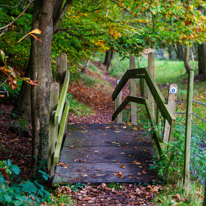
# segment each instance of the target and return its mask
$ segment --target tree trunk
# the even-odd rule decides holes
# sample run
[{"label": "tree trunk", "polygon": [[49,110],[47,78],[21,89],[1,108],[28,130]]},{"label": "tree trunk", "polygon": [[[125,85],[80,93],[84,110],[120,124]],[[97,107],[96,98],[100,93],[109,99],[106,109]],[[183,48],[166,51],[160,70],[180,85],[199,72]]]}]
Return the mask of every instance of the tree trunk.
[{"label": "tree trunk", "polygon": [[167,49],[168,47],[169,60],[172,60],[173,58],[172,52],[173,48],[173,46],[168,44]]},{"label": "tree trunk", "polygon": [[40,36],[41,42],[36,40],[37,39],[32,38],[31,45],[29,65],[27,71],[32,80],[38,80],[38,86],[34,86],[30,87],[23,85],[19,96],[19,100],[20,108],[24,109],[25,101],[30,100],[30,106],[31,110],[32,130],[32,152],[34,172],[36,172],[38,166],[43,165],[44,167],[47,166],[48,154],[48,135],[49,113],[49,104],[50,89],[52,81],[51,54],[51,48],[52,38],[55,31],[58,25],[65,14],[69,6],[72,2],[72,0],[62,1],[64,0],[34,0],[33,7],[33,12],[32,27],[33,29],[37,28],[41,30],[41,34]]},{"label": "tree trunk", "polygon": [[206,45],[205,43],[198,46],[198,67],[199,75],[204,79],[206,79]]},{"label": "tree trunk", "polygon": [[191,71],[191,67],[189,63],[189,61],[190,47],[188,46],[185,47],[184,58],[184,63],[187,74],[188,73]]},{"label": "tree trunk", "polygon": [[107,51],[106,50],[105,56],[105,60],[103,64],[106,66],[107,66],[106,69],[108,71],[110,67],[112,58],[113,58],[113,55],[114,53],[112,49],[111,49]]},{"label": "tree trunk", "polygon": [[175,47],[174,45],[174,47],[176,54],[176,58],[179,60],[183,60],[183,49],[182,45],[177,44]]},{"label": "tree trunk", "polygon": [[[14,111],[16,112],[25,118],[29,120],[31,120],[31,97],[30,99],[31,93],[31,85],[25,82],[23,82],[19,94],[16,106],[15,105]],[[30,68],[28,65],[26,72],[25,77],[31,78],[30,69]],[[30,60],[28,61],[30,62]],[[30,63],[28,64],[30,65]]]},{"label": "tree trunk", "polygon": [[32,80],[39,80],[38,86],[34,87],[31,87],[31,108],[32,130],[32,134],[33,138],[32,141],[33,145],[32,150],[32,154],[34,162],[34,169],[38,168],[37,167],[39,162],[47,160],[48,152],[48,135],[49,113],[49,102],[50,88],[52,80],[51,57],[51,45],[53,34],[53,20],[52,18],[54,6],[55,1],[37,0],[34,2],[33,23],[33,28],[38,28],[42,31],[41,38],[41,42],[33,38],[31,44],[31,60],[29,65],[31,73]]}]

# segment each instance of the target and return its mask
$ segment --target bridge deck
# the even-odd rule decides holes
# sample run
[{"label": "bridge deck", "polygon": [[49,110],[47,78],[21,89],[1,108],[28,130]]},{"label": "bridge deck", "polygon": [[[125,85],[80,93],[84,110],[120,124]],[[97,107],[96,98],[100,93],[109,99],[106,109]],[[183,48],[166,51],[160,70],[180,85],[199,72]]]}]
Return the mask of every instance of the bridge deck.
[{"label": "bridge deck", "polygon": [[80,182],[83,183],[89,182],[94,184],[103,182],[106,183],[114,182],[125,183],[149,183],[156,178],[155,172],[148,168],[151,163],[152,165],[152,156],[154,156],[154,147],[151,138],[145,135],[144,131],[137,131],[124,125],[94,124],[92,125],[69,125],[68,133],[64,142],[59,163],[55,171],[55,175],[53,181],[53,186],[57,183],[63,184]]}]

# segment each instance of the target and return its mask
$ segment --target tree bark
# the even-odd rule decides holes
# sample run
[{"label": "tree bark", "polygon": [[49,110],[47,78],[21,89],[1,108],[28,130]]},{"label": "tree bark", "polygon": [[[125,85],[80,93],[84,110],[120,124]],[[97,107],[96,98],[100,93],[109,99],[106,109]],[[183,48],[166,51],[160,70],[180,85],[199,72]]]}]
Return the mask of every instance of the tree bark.
[{"label": "tree bark", "polygon": [[200,75],[202,79],[206,79],[206,44],[204,43],[198,46],[198,69],[199,75]]},{"label": "tree bark", "polygon": [[186,71],[188,74],[190,72],[192,68],[191,67],[189,63],[189,61],[190,47],[188,46],[185,47],[184,58],[184,63]]},{"label": "tree bark", "polygon": [[179,60],[183,60],[183,50],[182,45],[177,44],[175,47],[174,45],[174,47],[176,54],[176,58]]},{"label": "tree bark", "polygon": [[107,66],[106,69],[108,71],[110,67],[112,58],[113,58],[113,55],[114,53],[112,49],[111,49],[107,51],[106,51],[105,55],[105,59],[103,64],[106,66]]},{"label": "tree bark", "polygon": [[33,163],[35,170],[37,167],[39,162],[47,160],[48,152],[48,147],[47,149],[48,141],[48,135],[49,113],[49,93],[52,80],[51,57],[51,44],[53,33],[53,21],[52,17],[55,1],[37,0],[34,2],[33,23],[33,28],[39,28],[41,31],[41,43],[33,38],[32,37],[31,48],[31,61],[29,66],[31,73],[31,79],[39,81],[38,86],[31,88],[31,108],[32,130],[32,149]]}]

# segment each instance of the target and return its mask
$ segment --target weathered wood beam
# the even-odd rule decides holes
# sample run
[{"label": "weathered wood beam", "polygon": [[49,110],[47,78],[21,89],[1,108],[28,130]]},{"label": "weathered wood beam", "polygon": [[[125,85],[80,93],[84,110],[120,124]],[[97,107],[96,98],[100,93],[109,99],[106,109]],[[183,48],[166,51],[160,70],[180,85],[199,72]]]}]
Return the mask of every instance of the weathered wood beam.
[{"label": "weathered wood beam", "polygon": [[59,130],[59,133],[58,134],[56,147],[54,155],[54,159],[53,163],[55,167],[58,163],[60,155],[61,148],[63,139],[65,126],[67,122],[67,120],[69,109],[69,105],[70,105],[69,101],[66,100],[66,102],[62,118]]},{"label": "weathered wood beam", "polygon": [[145,99],[143,98],[137,97],[127,96],[120,106],[118,108],[114,113],[112,117],[112,121],[114,121],[118,114],[126,107],[129,102],[132,102],[140,104],[145,104]]},{"label": "weathered wood beam", "polygon": [[160,133],[156,127],[155,128],[154,122],[154,118],[152,112],[152,108],[151,110],[150,104],[148,99],[145,99],[145,105],[148,115],[150,121],[152,126],[153,126],[154,131],[154,135],[153,138],[156,146],[158,150],[160,157],[162,153],[162,150],[160,145],[160,142],[162,142],[160,135]]},{"label": "weathered wood beam", "polygon": [[68,88],[70,77],[70,71],[68,70],[67,69],[65,77],[64,82],[60,96],[58,104],[55,115],[54,119],[55,123],[60,124],[63,111],[66,99]]},{"label": "weathered wood beam", "polygon": [[168,120],[169,124],[172,124],[173,120],[175,120],[175,117],[169,109],[167,105],[165,104],[165,100],[160,91],[158,87],[148,71],[147,70],[146,68],[145,70],[145,76],[147,83],[147,84],[149,88],[151,93],[152,93],[153,97],[155,100],[156,104],[157,104],[160,111],[163,117]]},{"label": "weathered wood beam", "polygon": [[133,69],[131,70],[127,70],[125,74],[123,76],[116,88],[112,95],[112,100],[114,101],[117,96],[122,89],[130,78],[144,78],[145,74],[145,73],[144,69]]}]

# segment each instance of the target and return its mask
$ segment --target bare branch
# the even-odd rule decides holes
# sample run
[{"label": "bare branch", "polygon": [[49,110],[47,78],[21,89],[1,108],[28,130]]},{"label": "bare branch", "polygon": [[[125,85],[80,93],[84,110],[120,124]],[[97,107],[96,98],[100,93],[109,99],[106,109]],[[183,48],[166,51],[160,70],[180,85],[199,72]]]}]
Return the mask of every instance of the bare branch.
[{"label": "bare branch", "polygon": [[32,0],[30,0],[26,7],[25,8],[20,14],[20,15],[13,20],[13,21],[6,25],[0,28],[0,30],[7,30],[9,26],[10,26],[23,15],[28,8],[32,2]]},{"label": "bare branch", "polygon": [[2,7],[15,8],[19,6],[23,0],[20,0],[15,6],[5,5],[0,4],[1,8]]}]

